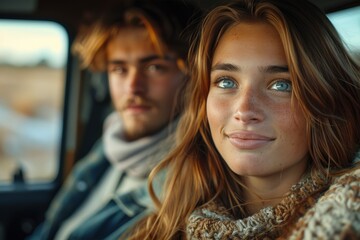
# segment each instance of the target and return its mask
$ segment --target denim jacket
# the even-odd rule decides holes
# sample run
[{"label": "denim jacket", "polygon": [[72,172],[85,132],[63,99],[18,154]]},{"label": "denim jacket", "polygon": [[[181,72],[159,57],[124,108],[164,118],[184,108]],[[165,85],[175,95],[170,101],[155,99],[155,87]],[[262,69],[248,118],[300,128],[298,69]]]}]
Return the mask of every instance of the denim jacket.
[{"label": "denim jacket", "polygon": [[[82,204],[106,171],[110,166],[109,161],[106,159],[101,139],[88,155],[78,163],[55,198],[47,212],[45,221],[38,227],[30,238],[36,240],[48,240],[53,239],[63,222]],[[146,185],[145,185],[129,193],[115,196],[107,205],[100,210],[78,228],[70,235],[69,239],[116,239],[136,221],[146,214],[147,205],[151,202]]]}]

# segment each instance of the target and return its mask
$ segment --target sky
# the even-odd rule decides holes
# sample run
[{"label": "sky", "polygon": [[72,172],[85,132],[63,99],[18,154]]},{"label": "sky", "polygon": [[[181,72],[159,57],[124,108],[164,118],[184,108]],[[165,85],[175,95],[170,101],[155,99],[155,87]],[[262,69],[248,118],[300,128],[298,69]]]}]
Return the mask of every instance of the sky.
[{"label": "sky", "polygon": [[4,63],[18,65],[35,65],[41,61],[45,61],[52,67],[57,67],[55,68],[63,67],[67,59],[68,49],[68,34],[62,26],[54,22],[44,21],[41,22],[20,20],[4,20],[0,19],[0,63]]},{"label": "sky", "polygon": [[360,6],[358,6],[351,9],[340,11],[342,12],[337,12],[329,14],[328,15],[329,18],[336,28],[343,39],[344,39],[350,50],[354,50],[358,52],[360,52]]},{"label": "sky", "polygon": [[[61,25],[53,22],[39,22],[19,20],[4,20],[0,19],[0,63],[19,65],[35,65],[41,61],[46,61],[52,67],[60,68],[65,66],[69,46],[67,33]],[[343,38],[351,51],[360,52],[360,6],[340,12],[328,14],[329,18],[338,30],[340,34]]]}]

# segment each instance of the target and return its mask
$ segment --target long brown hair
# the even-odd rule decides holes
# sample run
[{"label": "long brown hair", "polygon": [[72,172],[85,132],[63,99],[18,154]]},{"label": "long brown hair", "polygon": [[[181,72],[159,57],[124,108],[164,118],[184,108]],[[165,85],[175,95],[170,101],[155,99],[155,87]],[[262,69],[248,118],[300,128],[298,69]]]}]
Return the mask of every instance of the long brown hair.
[{"label": "long brown hair", "polygon": [[[134,229],[132,239],[174,239],[184,237],[186,221],[194,209],[213,200],[219,201],[237,217],[243,215],[241,192],[244,191],[239,177],[228,168],[217,151],[211,137],[206,115],[206,101],[209,89],[210,70],[214,51],[223,33],[232,26],[245,21],[261,21],[271,24],[278,32],[283,44],[293,84],[293,99],[297,99],[306,118],[309,154],[312,163],[310,167],[315,176],[319,174],[330,176],[336,172],[350,167],[360,142],[360,68],[348,53],[336,31],[323,12],[307,1],[285,0],[241,0],[213,9],[204,19],[194,38],[190,53],[191,81],[187,88],[185,113],[178,129],[177,146],[163,162],[151,173],[149,186],[152,197],[157,206],[157,211],[146,218]],[[165,185],[161,196],[156,196],[151,185],[164,170],[166,174]]]}]

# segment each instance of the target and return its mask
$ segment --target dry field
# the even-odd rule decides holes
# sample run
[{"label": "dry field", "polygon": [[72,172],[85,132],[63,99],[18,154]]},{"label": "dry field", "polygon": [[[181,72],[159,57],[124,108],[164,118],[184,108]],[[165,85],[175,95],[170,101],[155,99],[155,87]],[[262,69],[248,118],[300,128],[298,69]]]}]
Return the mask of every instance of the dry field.
[{"label": "dry field", "polygon": [[43,66],[32,68],[16,68],[4,66],[0,66],[0,185],[10,181],[17,166],[21,165],[24,171],[25,178],[30,181],[46,181],[53,178],[57,168],[57,148],[58,144],[60,120],[65,76],[63,69],[51,69]]}]

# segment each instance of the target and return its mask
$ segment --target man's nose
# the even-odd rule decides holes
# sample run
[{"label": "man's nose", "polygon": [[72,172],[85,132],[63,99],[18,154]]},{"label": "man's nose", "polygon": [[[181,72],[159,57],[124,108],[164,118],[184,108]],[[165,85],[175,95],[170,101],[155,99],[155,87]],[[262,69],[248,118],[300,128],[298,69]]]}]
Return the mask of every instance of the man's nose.
[{"label": "man's nose", "polygon": [[145,92],[146,90],[146,78],[140,69],[136,68],[135,68],[131,70],[129,75],[128,78],[128,89],[129,93],[136,94],[140,94]]}]

